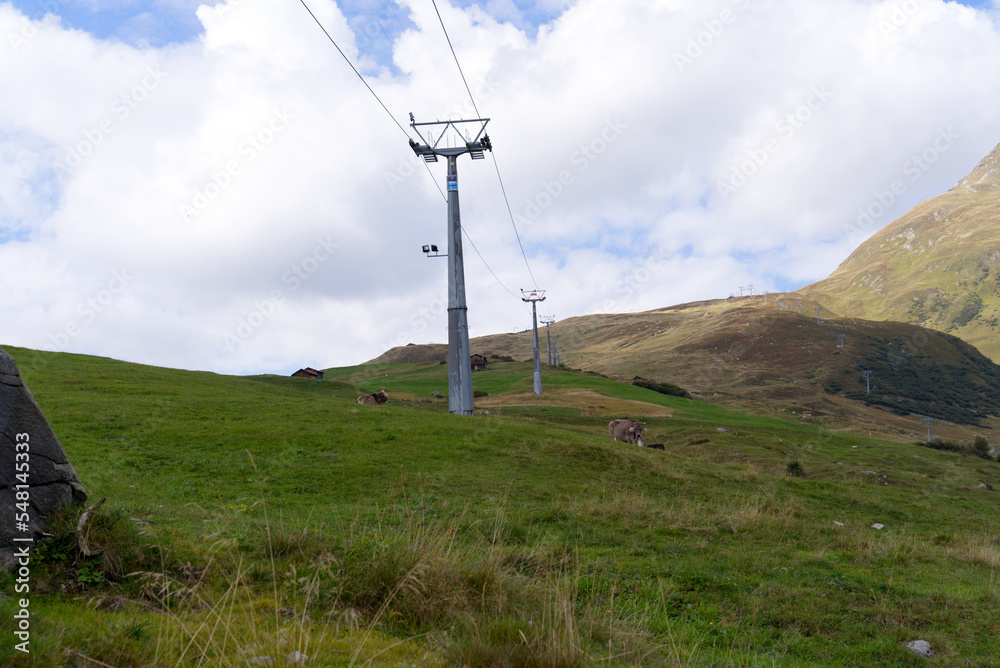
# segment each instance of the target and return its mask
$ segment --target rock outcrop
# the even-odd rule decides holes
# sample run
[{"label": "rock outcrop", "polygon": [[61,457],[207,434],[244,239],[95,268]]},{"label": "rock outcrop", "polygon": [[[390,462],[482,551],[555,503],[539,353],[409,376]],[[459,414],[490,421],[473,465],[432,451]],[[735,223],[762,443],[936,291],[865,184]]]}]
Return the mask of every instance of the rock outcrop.
[{"label": "rock outcrop", "polygon": [[5,351],[0,348],[0,550],[14,546],[14,538],[38,538],[44,531],[45,522],[54,511],[72,503],[83,503],[88,497],[58,438],[49,424],[31,393],[22,381],[15,360]]}]

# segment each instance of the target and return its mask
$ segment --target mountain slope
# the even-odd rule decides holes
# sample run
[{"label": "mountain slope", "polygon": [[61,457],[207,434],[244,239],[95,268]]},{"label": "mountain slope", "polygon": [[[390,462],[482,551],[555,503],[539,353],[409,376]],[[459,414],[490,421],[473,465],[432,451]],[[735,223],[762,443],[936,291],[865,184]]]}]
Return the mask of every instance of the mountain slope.
[{"label": "mountain slope", "polygon": [[964,179],[948,192],[925,201],[872,236],[828,277],[803,289],[801,293],[840,315],[877,320],[895,320],[917,324],[957,335],[996,361],[1000,359],[1000,152],[999,145]]},{"label": "mountain slope", "polygon": [[[923,415],[963,424],[982,424],[987,417],[1000,415],[1000,368],[957,337],[904,323],[835,318],[817,321],[813,303],[804,302],[802,314],[759,296],[688,304],[638,314],[603,314],[571,318],[554,324],[564,364],[627,380],[636,376],[679,384],[699,397],[771,412],[790,410],[857,418],[858,402],[882,407],[897,415],[911,414],[910,422]],[[474,353],[528,359],[532,353],[530,332],[477,337],[470,342]],[[379,363],[446,359],[446,346],[410,346],[392,349],[372,362]],[[861,373],[872,369],[873,392],[869,393]],[[868,410],[868,419],[883,425],[887,416]],[[545,340],[540,331],[541,353],[545,358]]]}]

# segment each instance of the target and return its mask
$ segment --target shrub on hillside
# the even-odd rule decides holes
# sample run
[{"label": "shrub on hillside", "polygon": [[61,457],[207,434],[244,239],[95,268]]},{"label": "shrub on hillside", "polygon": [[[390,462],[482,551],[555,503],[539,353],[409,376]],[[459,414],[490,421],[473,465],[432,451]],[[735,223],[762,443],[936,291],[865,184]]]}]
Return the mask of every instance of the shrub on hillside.
[{"label": "shrub on hillside", "polygon": [[972,456],[991,461],[993,461],[989,445],[985,438],[978,435],[972,444],[963,444],[945,440],[936,439],[929,442],[918,441],[915,444],[920,446],[942,451],[953,452],[969,456]]},{"label": "shrub on hillside", "polygon": [[690,399],[692,398],[689,392],[680,387],[670,383],[661,383],[645,380],[634,380],[633,385],[655,391],[662,394]]},{"label": "shrub on hillside", "polygon": [[798,477],[805,477],[805,472],[804,468],[801,464],[797,459],[793,459],[787,463],[787,472],[789,476]]},{"label": "shrub on hillside", "polygon": [[953,320],[955,325],[961,327],[966,325],[978,316],[982,308],[983,303],[981,298],[977,295],[973,293],[968,299],[959,313]]},{"label": "shrub on hillside", "polygon": [[938,439],[935,439],[929,442],[919,441],[915,442],[916,445],[942,451],[962,453],[967,449],[963,445],[950,441]]},{"label": "shrub on hillside", "polygon": [[483,390],[474,390],[473,393],[473,397],[475,398],[479,398],[488,396],[488,392]]},{"label": "shrub on hillside", "polygon": [[989,445],[985,438],[977,435],[972,446],[972,454],[980,458],[988,460],[992,458],[990,454],[990,450]]}]

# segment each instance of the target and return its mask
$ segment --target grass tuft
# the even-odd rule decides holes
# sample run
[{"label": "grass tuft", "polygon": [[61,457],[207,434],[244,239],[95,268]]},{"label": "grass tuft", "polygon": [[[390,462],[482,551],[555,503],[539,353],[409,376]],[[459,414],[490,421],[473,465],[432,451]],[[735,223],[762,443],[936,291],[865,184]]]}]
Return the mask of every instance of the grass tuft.
[{"label": "grass tuft", "polygon": [[796,458],[787,462],[786,468],[788,475],[794,477],[805,477],[806,473],[804,468]]}]

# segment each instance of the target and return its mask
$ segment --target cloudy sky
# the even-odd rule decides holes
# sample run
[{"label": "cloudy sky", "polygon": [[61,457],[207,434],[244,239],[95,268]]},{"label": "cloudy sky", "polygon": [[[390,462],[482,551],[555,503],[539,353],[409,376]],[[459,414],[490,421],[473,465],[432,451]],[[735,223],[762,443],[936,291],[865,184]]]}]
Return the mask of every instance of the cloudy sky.
[{"label": "cloudy sky", "polygon": [[[186,0],[15,0],[0,5],[0,344],[102,355],[149,364],[232,373],[280,372],[360,363],[397,344],[446,341],[445,260],[423,257],[422,244],[445,245],[444,162],[426,168],[408,149],[409,111],[420,121],[476,116],[430,0],[304,0],[387,108],[383,109],[297,0],[235,0],[213,5]],[[518,291],[535,287],[549,291],[540,310],[559,319],[588,313],[637,311],[737,293],[792,290],[827,275],[864,239],[921,200],[950,188],[1000,142],[1000,6],[994,1],[864,0],[438,0],[438,6],[495,149],[493,159],[458,161],[471,335],[524,330],[531,319]],[[504,203],[497,167],[514,215]]]}]

